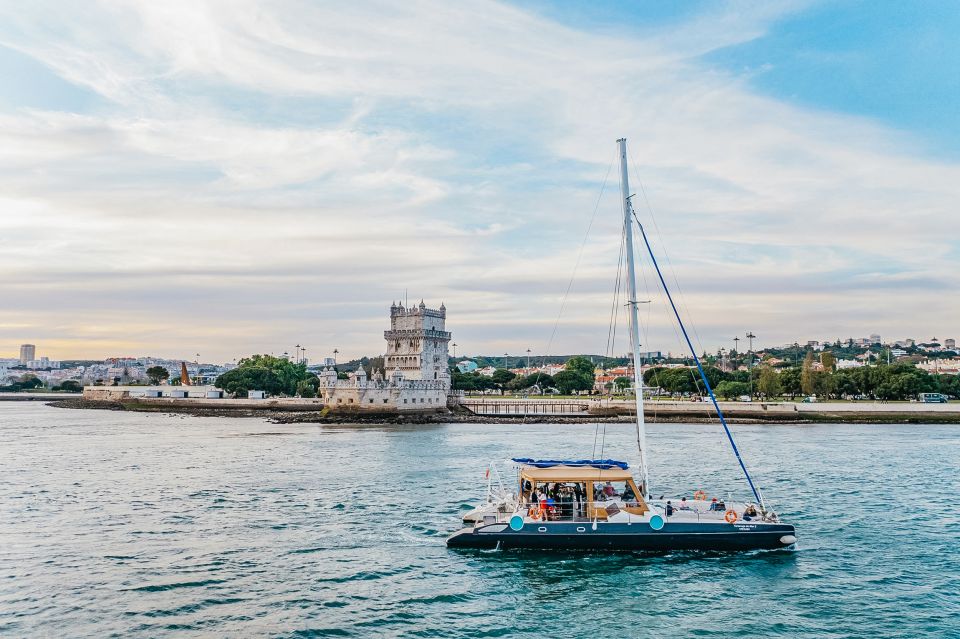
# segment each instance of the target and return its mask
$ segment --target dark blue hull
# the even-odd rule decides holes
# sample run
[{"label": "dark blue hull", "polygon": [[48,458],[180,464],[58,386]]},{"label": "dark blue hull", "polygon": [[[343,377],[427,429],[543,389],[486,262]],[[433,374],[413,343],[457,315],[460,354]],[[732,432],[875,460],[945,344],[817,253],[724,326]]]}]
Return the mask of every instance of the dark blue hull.
[{"label": "dark blue hull", "polygon": [[657,532],[644,523],[618,523],[598,522],[595,531],[591,522],[550,522],[527,524],[515,531],[501,523],[462,529],[448,538],[447,545],[452,548],[505,549],[519,548],[571,550],[638,551],[706,550],[727,551],[785,548],[795,543],[795,528],[788,524],[756,524],[746,523],[726,524],[670,523]]}]

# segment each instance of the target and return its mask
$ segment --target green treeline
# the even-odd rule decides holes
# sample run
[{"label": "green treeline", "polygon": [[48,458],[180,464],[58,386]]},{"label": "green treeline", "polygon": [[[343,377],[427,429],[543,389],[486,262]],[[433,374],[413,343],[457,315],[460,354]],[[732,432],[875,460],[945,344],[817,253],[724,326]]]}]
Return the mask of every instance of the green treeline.
[{"label": "green treeline", "polygon": [[247,397],[249,390],[262,390],[273,396],[297,396],[311,398],[316,396],[319,380],[316,375],[307,371],[305,364],[292,362],[286,358],[267,355],[254,355],[248,358],[241,359],[236,368],[221,375],[215,380],[215,385],[225,391],[238,397]]},{"label": "green treeline", "polygon": [[[955,398],[960,398],[960,375],[934,375],[907,363],[867,366],[849,369],[831,370],[834,363],[830,358],[822,358],[823,370],[816,370],[813,364],[812,356],[808,356],[802,365],[779,369],[761,364],[750,371],[724,372],[714,367],[706,367],[705,372],[717,396],[728,400],[743,396],[774,400],[788,395],[792,400],[798,396],[816,396],[829,399],[861,399],[890,401],[916,399],[919,393],[940,393]],[[706,394],[696,369],[655,367],[644,372],[645,386],[656,387],[670,394],[691,395]]]},{"label": "green treeline", "polygon": [[568,394],[581,391],[592,391],[594,383],[594,365],[587,357],[577,356],[566,360],[565,369],[552,376],[547,374],[535,373],[528,376],[519,376],[505,369],[497,369],[492,376],[484,376],[475,371],[471,373],[462,373],[453,367],[451,374],[452,389],[470,392],[494,390],[502,392],[509,391],[528,391],[536,387],[543,392],[552,389],[561,394]]}]

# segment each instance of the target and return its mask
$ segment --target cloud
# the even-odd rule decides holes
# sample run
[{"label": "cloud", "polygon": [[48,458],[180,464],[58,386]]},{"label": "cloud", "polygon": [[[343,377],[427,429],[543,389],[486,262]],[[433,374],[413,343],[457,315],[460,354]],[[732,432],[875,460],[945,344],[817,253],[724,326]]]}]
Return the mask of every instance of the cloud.
[{"label": "cloud", "polygon": [[[746,78],[713,68],[705,54],[762,36],[772,23],[803,9],[804,3],[727,3],[674,25],[599,33],[573,28],[508,5],[489,2],[323,5],[244,2],[42,3],[1,9],[0,44],[34,58],[56,76],[104,97],[103,104],[63,104],[59,110],[0,110],[0,268],[13,275],[1,283],[0,344],[32,341],[62,344],[58,356],[101,355],[111,346],[175,355],[183,344],[222,359],[291,342],[309,343],[317,356],[335,347],[351,356],[376,352],[388,302],[405,291],[447,304],[461,353],[544,350],[605,175],[607,182],[553,351],[604,350],[620,234],[614,138],[629,136],[635,192],[639,175],[657,218],[636,202],[656,249],[683,287],[685,306],[710,350],[747,327],[773,342],[840,334],[950,332],[934,318],[959,316],[960,304],[941,295],[943,264],[957,255],[937,231],[952,224],[960,166],[926,157],[917,141],[865,119],[802,108],[753,94]],[[662,300],[651,314],[651,339],[677,346]],[[934,308],[928,319],[889,309],[892,295],[901,308]]]}]

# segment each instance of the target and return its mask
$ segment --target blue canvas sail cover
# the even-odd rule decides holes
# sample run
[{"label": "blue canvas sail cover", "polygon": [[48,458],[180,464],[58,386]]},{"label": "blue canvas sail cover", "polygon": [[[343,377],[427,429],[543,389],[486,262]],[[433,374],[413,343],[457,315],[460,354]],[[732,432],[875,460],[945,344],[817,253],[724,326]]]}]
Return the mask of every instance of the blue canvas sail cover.
[{"label": "blue canvas sail cover", "polygon": [[628,465],[626,462],[609,459],[599,460],[537,460],[529,458],[513,458],[512,461],[522,464],[539,468],[548,468],[556,466],[590,467],[605,470],[617,467],[624,470],[628,470]]}]

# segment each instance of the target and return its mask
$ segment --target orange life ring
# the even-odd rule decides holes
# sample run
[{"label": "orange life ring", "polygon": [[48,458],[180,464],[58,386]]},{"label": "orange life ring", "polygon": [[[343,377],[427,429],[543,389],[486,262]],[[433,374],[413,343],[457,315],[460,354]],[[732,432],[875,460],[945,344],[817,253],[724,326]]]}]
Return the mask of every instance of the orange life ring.
[{"label": "orange life ring", "polygon": [[699,490],[694,493],[694,499],[698,501],[705,501],[707,498],[707,494],[704,490]]},{"label": "orange life ring", "polygon": [[539,520],[542,518],[542,514],[540,508],[536,507],[531,507],[528,512],[529,517],[534,520]]},{"label": "orange life ring", "polygon": [[724,518],[727,523],[732,524],[736,522],[738,518],[736,511],[731,509],[725,512]]}]

